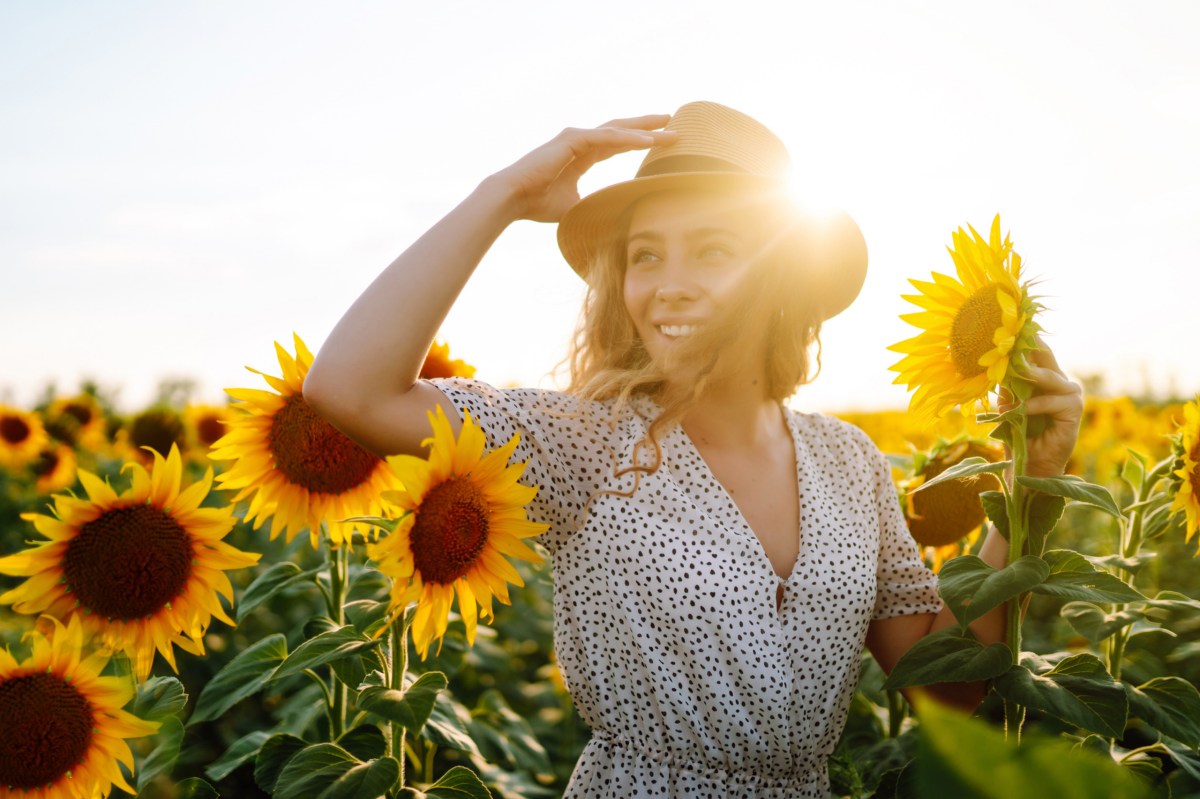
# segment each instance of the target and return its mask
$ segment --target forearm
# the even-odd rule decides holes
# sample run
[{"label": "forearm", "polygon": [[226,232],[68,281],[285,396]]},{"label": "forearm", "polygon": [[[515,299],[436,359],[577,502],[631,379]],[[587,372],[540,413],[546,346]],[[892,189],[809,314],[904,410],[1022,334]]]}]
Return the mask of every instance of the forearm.
[{"label": "forearm", "polygon": [[405,392],[415,383],[428,348],[459,293],[487,250],[516,217],[513,193],[500,181],[489,178],[392,262],[355,301],[329,335],[312,365],[305,383],[305,395],[327,407],[349,407]]}]

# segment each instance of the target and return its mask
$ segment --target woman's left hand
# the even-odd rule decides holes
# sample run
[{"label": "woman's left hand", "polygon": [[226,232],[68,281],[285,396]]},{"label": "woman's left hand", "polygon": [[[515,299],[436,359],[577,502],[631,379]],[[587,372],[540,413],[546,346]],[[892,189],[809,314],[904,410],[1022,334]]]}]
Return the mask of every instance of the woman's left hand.
[{"label": "woman's left hand", "polygon": [[1058,364],[1053,353],[1039,337],[1038,342],[1039,349],[1030,355],[1031,368],[1027,376],[1034,382],[1034,393],[1025,403],[1028,417],[1043,416],[1044,424],[1040,432],[1027,437],[1026,475],[1037,477],[1057,476],[1063,474],[1076,442],[1083,411],[1082,387],[1067,378]]}]

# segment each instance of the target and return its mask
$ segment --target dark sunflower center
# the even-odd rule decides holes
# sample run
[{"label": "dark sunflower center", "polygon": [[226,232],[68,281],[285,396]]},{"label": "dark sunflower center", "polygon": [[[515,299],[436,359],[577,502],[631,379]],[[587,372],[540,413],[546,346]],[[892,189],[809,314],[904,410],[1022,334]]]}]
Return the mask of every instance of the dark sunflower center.
[{"label": "dark sunflower center", "polygon": [[453,477],[429,490],[416,513],[414,525],[410,533],[410,543],[416,568],[425,582],[448,584],[463,576],[475,562],[487,543],[489,527],[486,501],[476,485],[466,478]]},{"label": "dark sunflower center", "polygon": [[182,446],[184,435],[183,423],[175,413],[162,410],[151,410],[142,413],[135,417],[130,426],[130,440],[137,448],[150,447],[163,456],[168,455],[173,444]]},{"label": "dark sunflower center", "polygon": [[59,463],[59,455],[53,450],[43,450],[34,461],[29,464],[30,471],[37,477],[43,477],[54,472]]},{"label": "dark sunflower center", "polygon": [[136,505],[111,510],[81,527],[80,532],[68,545],[63,561],[66,582],[76,598],[86,610],[110,619],[132,620],[151,616],[182,593],[192,572],[193,548],[188,532],[169,514],[151,505]]},{"label": "dark sunflower center", "polygon": [[225,432],[224,425],[218,417],[214,416],[206,416],[201,419],[197,425],[197,431],[198,437],[202,445],[206,447],[210,446],[222,437]]},{"label": "dark sunflower center", "polygon": [[455,377],[455,372],[451,363],[446,358],[430,353],[426,358],[420,372],[420,377],[426,379]]},{"label": "dark sunflower center", "polygon": [[269,447],[275,459],[275,465],[290,482],[317,493],[341,494],[358,486],[367,480],[380,462],[379,458],[347,437],[318,415],[309,407],[300,394],[296,393],[287,398],[285,404],[274,416],[269,435]]},{"label": "dark sunflower center", "polygon": [[54,783],[83,761],[92,740],[94,721],[92,707],[82,694],[58,675],[51,673],[36,673],[0,681],[0,785],[28,792]]},{"label": "dark sunflower center", "polygon": [[1189,482],[1195,498],[1200,502],[1200,441],[1195,445],[1190,452],[1190,457],[1196,464],[1192,469],[1188,476]]},{"label": "dark sunflower center", "polygon": [[93,411],[88,405],[81,403],[69,403],[63,409],[64,413],[71,416],[82,426],[86,425],[93,417]]},{"label": "dark sunflower center", "polygon": [[28,438],[31,433],[31,429],[27,423],[19,417],[10,415],[4,415],[0,420],[0,438],[11,445],[17,445],[22,443]]},{"label": "dark sunflower center", "polygon": [[979,359],[994,347],[993,339],[995,331],[1001,327],[1003,318],[1002,310],[997,298],[998,288],[990,285],[979,290],[964,302],[953,319],[950,338],[950,348],[953,361],[958,372],[965,377],[972,377],[986,372],[986,367],[979,365]]}]

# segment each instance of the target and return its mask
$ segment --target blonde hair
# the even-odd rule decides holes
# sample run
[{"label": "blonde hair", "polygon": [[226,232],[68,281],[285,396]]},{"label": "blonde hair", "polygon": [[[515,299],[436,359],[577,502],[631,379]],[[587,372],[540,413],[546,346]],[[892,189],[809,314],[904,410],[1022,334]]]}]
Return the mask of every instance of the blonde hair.
[{"label": "blonde hair", "polygon": [[[725,347],[751,324],[766,317],[765,392],[769,398],[781,401],[794,394],[799,386],[812,380],[820,369],[820,317],[804,277],[802,236],[779,215],[779,204],[763,197],[749,197],[747,220],[762,222],[762,248],[749,277],[737,288],[733,300],[719,309],[719,315],[672,348],[669,363],[656,364],[648,354],[626,309],[623,290],[627,257],[627,236],[635,202],[622,215],[607,246],[596,254],[590,266],[587,293],[567,360],[570,368],[569,392],[585,400],[612,401],[614,419],[625,409],[635,395],[649,395],[663,408],[633,452],[634,464],[616,473],[654,472],[661,463],[660,434],[682,418],[704,393]],[[695,380],[686,387],[668,382],[666,376],[675,364],[700,364]],[[652,466],[639,466],[638,452],[651,445],[656,453]],[[810,351],[816,343],[816,370],[810,373]]]}]

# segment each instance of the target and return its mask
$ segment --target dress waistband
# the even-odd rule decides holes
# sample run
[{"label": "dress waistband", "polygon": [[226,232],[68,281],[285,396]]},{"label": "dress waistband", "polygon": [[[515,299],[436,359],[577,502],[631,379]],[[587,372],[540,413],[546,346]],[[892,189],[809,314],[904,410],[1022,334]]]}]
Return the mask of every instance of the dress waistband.
[{"label": "dress waistband", "polygon": [[606,748],[618,748],[630,754],[666,766],[669,770],[690,772],[710,779],[765,788],[789,789],[808,785],[825,778],[825,765],[804,767],[800,764],[786,776],[765,775],[754,771],[739,769],[729,769],[716,764],[695,761],[683,758],[650,742],[639,742],[622,735],[601,729],[593,729],[591,743]]}]

